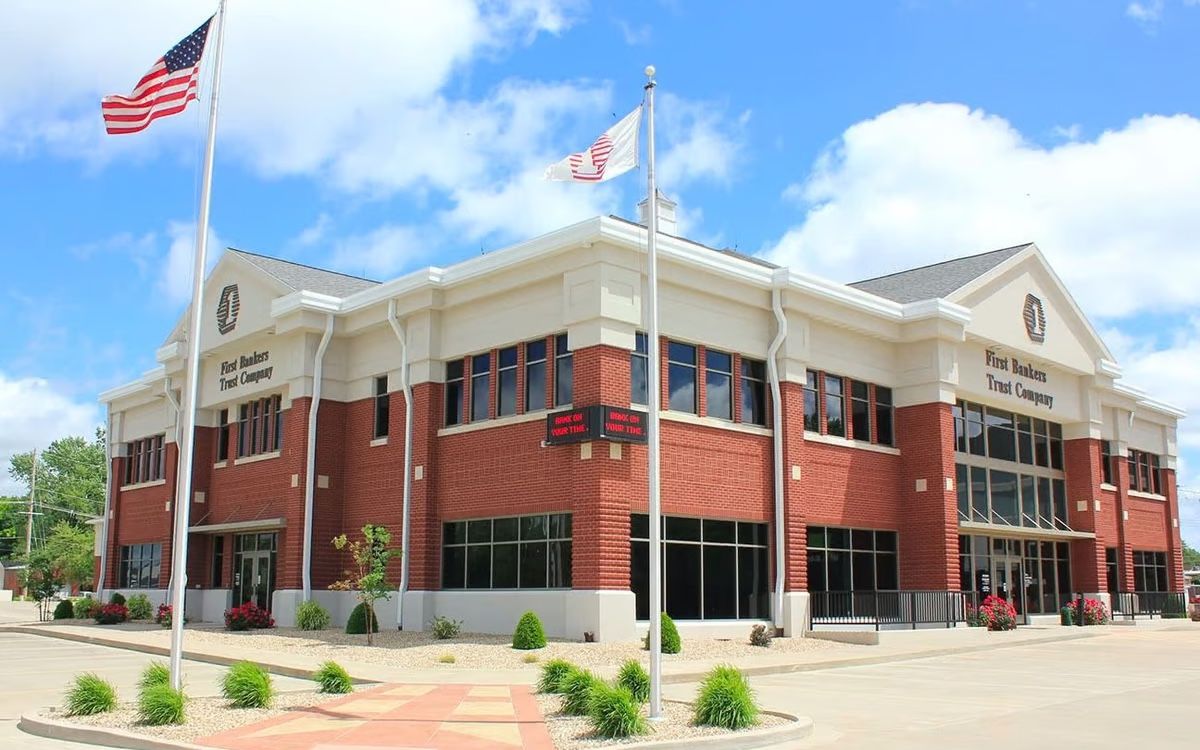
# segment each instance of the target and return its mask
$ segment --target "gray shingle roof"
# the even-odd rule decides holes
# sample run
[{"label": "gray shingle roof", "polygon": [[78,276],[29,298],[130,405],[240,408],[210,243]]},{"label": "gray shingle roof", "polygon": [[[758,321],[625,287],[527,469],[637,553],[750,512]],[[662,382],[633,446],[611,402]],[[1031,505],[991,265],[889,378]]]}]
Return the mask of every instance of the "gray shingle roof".
[{"label": "gray shingle roof", "polygon": [[228,248],[230,252],[235,254],[294,290],[304,290],[342,298],[379,284],[380,282],[301,264],[232,248]]},{"label": "gray shingle roof", "polygon": [[1030,246],[1031,242],[1024,244],[942,262],[848,284],[860,290],[903,304],[922,300],[948,297],[957,290]]}]

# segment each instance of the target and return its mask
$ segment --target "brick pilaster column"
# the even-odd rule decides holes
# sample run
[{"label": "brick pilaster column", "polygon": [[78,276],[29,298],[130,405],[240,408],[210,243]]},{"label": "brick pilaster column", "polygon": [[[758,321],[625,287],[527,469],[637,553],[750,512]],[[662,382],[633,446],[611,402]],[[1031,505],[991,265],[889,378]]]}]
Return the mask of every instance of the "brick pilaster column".
[{"label": "brick pilaster column", "polygon": [[[784,533],[785,541],[784,559],[779,562],[777,549],[772,555],[774,563],[785,565],[785,588],[787,592],[806,591],[808,587],[807,568],[807,520],[803,489],[808,478],[802,475],[800,481],[794,481],[792,473],[792,466],[803,466],[804,440],[804,405],[802,384],[783,380],[780,384],[782,425],[773,425],[773,429],[784,429],[783,470],[785,513]],[[771,581],[775,581],[773,569]]]},{"label": "brick pilaster column", "polygon": [[1113,478],[1116,489],[1116,509],[1115,514],[1118,533],[1117,543],[1119,548],[1118,557],[1118,574],[1120,591],[1130,592],[1134,590],[1133,550],[1131,544],[1127,540],[1127,522],[1124,516],[1126,512],[1130,478],[1126,456],[1113,456]]},{"label": "brick pilaster column", "polygon": [[[1068,522],[1073,530],[1097,533],[1097,515],[1094,504],[1102,479],[1100,441],[1092,439],[1083,438],[1064,441],[1065,490],[1068,507]],[[1070,543],[1072,580],[1072,591],[1092,593],[1107,591],[1107,578],[1104,539],[1097,538],[1075,540]]]},{"label": "brick pilaster column", "polygon": [[902,455],[900,503],[906,510],[900,530],[899,578],[901,589],[932,590],[959,590],[957,500],[953,482],[955,472],[953,416],[950,404],[937,402],[896,408],[896,444]]},{"label": "brick pilaster column", "polygon": [[1167,500],[1166,532],[1168,541],[1168,550],[1167,559],[1169,588],[1173,591],[1184,591],[1183,560],[1183,551],[1181,535],[1181,530],[1176,524],[1179,517],[1179,509],[1176,471],[1169,469],[1161,469],[1162,479],[1162,488]]},{"label": "brick pilaster column", "polygon": [[[441,525],[437,505],[436,485],[439,471],[434,470],[437,457],[437,431],[445,423],[444,384],[427,382],[413,385],[413,416],[412,463],[414,475],[411,479],[410,514],[411,527],[409,548],[403,551],[409,558],[410,573],[409,590],[434,590],[440,588]],[[418,467],[421,472],[422,479],[415,478]],[[454,467],[440,467],[452,471]]]}]

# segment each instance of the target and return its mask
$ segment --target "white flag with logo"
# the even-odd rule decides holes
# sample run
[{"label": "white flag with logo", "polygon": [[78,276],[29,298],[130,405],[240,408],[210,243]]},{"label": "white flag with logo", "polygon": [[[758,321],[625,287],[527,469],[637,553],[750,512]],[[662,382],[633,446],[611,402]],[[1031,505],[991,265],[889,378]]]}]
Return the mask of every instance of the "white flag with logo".
[{"label": "white flag with logo", "polygon": [[544,177],[550,180],[598,183],[614,178],[638,166],[638,142],[642,108],[641,104],[635,110],[607,130],[585,151],[573,154],[548,167]]}]

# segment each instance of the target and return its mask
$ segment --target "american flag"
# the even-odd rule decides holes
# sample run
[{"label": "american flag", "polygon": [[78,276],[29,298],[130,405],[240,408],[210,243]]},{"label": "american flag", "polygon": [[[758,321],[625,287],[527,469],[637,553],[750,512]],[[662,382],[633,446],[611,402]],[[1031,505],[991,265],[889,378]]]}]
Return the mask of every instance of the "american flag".
[{"label": "american flag", "polygon": [[197,29],[170,49],[142,78],[129,96],[113,95],[102,99],[102,114],[108,134],[135,133],[145,129],[154,119],[182,112],[190,102],[198,98],[200,64],[212,19],[212,16]]}]

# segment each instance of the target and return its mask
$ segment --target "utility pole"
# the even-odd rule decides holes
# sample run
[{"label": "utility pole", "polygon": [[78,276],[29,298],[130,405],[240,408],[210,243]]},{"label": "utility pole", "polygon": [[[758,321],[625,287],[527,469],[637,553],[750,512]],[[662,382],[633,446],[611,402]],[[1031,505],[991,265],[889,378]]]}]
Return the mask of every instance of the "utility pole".
[{"label": "utility pole", "polygon": [[32,541],[32,531],[34,511],[34,495],[36,487],[37,461],[37,449],[33,448],[32,456],[31,481],[27,517],[26,540],[26,559],[27,561],[31,553]]}]

